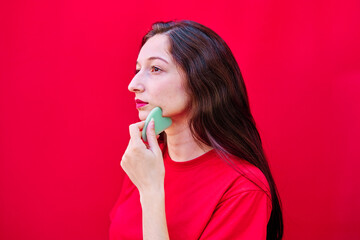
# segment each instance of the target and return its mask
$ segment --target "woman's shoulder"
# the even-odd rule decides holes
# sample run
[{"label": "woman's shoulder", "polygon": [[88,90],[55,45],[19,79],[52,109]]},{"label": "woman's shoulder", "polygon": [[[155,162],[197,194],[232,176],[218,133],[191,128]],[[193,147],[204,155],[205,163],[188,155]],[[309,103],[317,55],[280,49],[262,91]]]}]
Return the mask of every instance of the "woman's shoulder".
[{"label": "woman's shoulder", "polygon": [[198,157],[187,162],[177,162],[171,161],[166,153],[166,146],[160,145],[164,155],[167,166],[170,167],[166,169],[170,171],[176,169],[177,171],[181,170],[184,174],[188,174],[206,181],[210,184],[221,185],[231,191],[239,192],[252,191],[262,191],[268,194],[270,192],[268,182],[265,176],[259,168],[241,158],[231,155],[223,155],[215,149],[213,149]]},{"label": "woman's shoulder", "polygon": [[219,160],[221,160],[225,166],[227,164],[227,170],[228,174],[232,176],[233,180],[228,190],[237,193],[241,193],[249,191],[261,191],[270,196],[270,191],[269,184],[264,174],[259,168],[243,159],[235,156],[228,157],[224,159],[219,156]]},{"label": "woman's shoulder", "polygon": [[265,207],[267,213],[270,213],[272,208],[271,194],[268,182],[262,171],[257,167],[241,158],[234,156],[221,157],[218,153],[216,159],[217,164],[214,165],[213,171],[217,177],[218,181],[224,186],[219,200],[218,207],[231,205],[232,206],[241,206],[242,209],[247,208],[251,209],[256,206],[260,207]]}]

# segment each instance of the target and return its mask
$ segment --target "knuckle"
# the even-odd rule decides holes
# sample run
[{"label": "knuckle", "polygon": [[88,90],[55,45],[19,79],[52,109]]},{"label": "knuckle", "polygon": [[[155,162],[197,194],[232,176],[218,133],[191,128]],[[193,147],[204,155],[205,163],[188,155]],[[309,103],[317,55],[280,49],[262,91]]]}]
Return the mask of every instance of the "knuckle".
[{"label": "knuckle", "polygon": [[129,157],[128,159],[128,154],[126,151],[123,155],[121,160],[121,164],[126,164],[129,160],[128,161]]},{"label": "knuckle", "polygon": [[132,152],[135,154],[139,153],[140,151],[141,153],[141,150],[139,146],[138,145],[134,145],[132,149]]},{"label": "knuckle", "polygon": [[126,164],[126,158],[124,157],[123,156],[120,162],[120,165],[123,166]]},{"label": "knuckle", "polygon": [[129,158],[123,157],[121,161],[120,160],[120,165],[122,168],[122,169],[126,170],[127,169],[129,164],[128,159]]}]

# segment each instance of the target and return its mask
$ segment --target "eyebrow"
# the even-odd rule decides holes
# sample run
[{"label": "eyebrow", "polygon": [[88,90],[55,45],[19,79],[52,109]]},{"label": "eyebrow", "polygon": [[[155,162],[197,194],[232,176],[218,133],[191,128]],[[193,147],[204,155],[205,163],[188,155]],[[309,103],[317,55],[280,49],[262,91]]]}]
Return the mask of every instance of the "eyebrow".
[{"label": "eyebrow", "polygon": [[[164,59],[160,57],[154,56],[152,57],[150,57],[146,60],[153,60],[158,59],[163,61],[167,63],[168,64],[169,64],[168,61],[167,61]],[[138,61],[135,63],[138,64]]]}]

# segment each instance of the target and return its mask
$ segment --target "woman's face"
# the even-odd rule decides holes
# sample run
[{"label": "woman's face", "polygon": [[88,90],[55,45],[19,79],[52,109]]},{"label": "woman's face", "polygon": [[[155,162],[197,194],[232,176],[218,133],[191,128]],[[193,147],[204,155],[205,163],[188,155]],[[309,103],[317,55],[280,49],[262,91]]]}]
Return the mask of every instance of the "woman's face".
[{"label": "woman's face", "polygon": [[189,99],[189,97],[185,90],[185,74],[177,65],[168,51],[169,47],[169,40],[166,35],[158,34],[148,39],[148,40],[141,49],[138,56],[136,67],[136,74],[128,86],[128,90],[135,93],[136,108],[139,110],[139,116],[140,120],[145,120],[150,111],[158,105],[163,111],[163,116],[172,118],[172,120],[182,119],[187,117],[187,113],[186,109]]}]

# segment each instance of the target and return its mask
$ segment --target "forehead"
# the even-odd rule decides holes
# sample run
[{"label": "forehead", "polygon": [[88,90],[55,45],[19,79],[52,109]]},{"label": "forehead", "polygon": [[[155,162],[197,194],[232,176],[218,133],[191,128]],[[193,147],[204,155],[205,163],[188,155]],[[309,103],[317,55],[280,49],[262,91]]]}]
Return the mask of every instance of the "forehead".
[{"label": "forehead", "polygon": [[168,36],[162,34],[158,34],[148,39],[141,49],[138,56],[137,62],[140,63],[147,60],[148,58],[155,57],[161,57],[168,61],[169,62],[171,61],[171,57],[168,50],[170,45],[169,41]]}]

